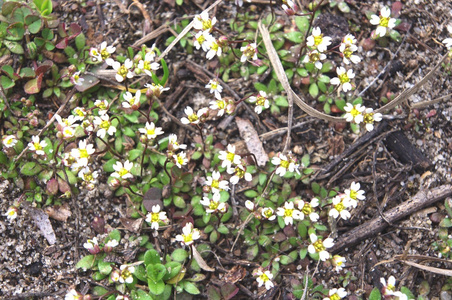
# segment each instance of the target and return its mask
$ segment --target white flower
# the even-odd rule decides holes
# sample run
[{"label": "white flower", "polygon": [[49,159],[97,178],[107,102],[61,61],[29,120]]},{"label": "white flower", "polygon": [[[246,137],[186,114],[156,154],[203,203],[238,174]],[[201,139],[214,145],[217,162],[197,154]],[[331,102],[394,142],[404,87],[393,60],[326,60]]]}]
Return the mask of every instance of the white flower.
[{"label": "white flower", "polygon": [[331,79],[330,83],[334,85],[339,85],[339,90],[342,90],[341,89],[345,92],[352,90],[352,86],[349,80],[355,77],[355,75],[352,69],[349,69],[347,72],[346,69],[342,67],[338,67],[336,70],[338,77],[335,77]]},{"label": "white flower", "polygon": [[263,207],[261,214],[264,218],[270,220],[268,221],[272,221],[276,219],[276,214],[275,216],[274,211],[273,209],[269,207],[265,207],[264,209]]},{"label": "white flower", "polygon": [[277,210],[277,215],[283,217],[286,225],[290,225],[293,224],[293,220],[303,220],[304,216],[298,209],[294,209],[294,203],[292,202],[285,202],[284,207],[279,207]]},{"label": "white flower", "polygon": [[154,123],[152,121],[151,123],[147,122],[144,128],[139,128],[139,132],[147,136],[145,137],[149,140],[155,139],[158,135],[160,135],[164,133],[161,127],[156,127]]},{"label": "white flower", "polygon": [[240,48],[241,53],[242,51],[241,61],[242,63],[248,60],[251,61],[257,60],[258,58],[257,54],[258,52],[256,43],[250,43],[252,44],[247,44],[247,45]]},{"label": "white flower", "polygon": [[346,196],[346,200],[349,201],[351,206],[356,207],[357,203],[357,200],[365,200],[365,192],[364,190],[360,190],[360,183],[358,183],[352,182],[350,188],[345,190],[344,192]]},{"label": "white flower", "polygon": [[79,144],[78,148],[73,148],[71,151],[71,156],[76,159],[76,163],[80,166],[87,166],[91,155],[94,154],[95,150],[93,144],[87,144],[87,139],[84,140],[80,141],[79,140]]},{"label": "white flower", "polygon": [[118,161],[113,165],[113,169],[116,171],[110,175],[115,178],[119,178],[124,179],[133,178],[133,176],[130,172],[133,166],[133,163],[128,160],[126,160],[123,166],[122,162]]},{"label": "white flower", "polygon": [[363,121],[365,125],[366,130],[370,132],[371,131],[374,129],[374,122],[380,122],[382,119],[382,114],[380,113],[373,113],[373,109],[371,108],[366,108],[363,115]]},{"label": "white flower", "polygon": [[388,34],[389,34],[390,30],[395,27],[396,21],[396,19],[392,18],[390,18],[391,12],[389,8],[387,7],[383,7],[380,12],[380,16],[374,15],[371,16],[370,23],[373,25],[378,25],[376,30],[375,33],[378,37],[383,37]]},{"label": "white flower", "polygon": [[157,85],[153,83],[151,84],[145,84],[146,89],[147,87],[147,92],[151,91],[153,96],[158,97],[156,98],[160,97],[161,93],[170,89],[169,87],[165,87],[165,89],[162,85],[158,84]]},{"label": "white flower", "polygon": [[447,38],[442,41],[442,42],[446,47],[449,51],[452,47],[452,38]]},{"label": "white flower", "polygon": [[350,212],[346,209],[348,208],[347,204],[346,199],[340,196],[337,196],[332,199],[332,208],[329,212],[329,216],[331,216],[336,219],[340,216],[342,219],[346,220],[350,218],[351,216]]},{"label": "white flower", "polygon": [[213,110],[218,110],[217,115],[218,116],[223,116],[228,103],[223,99],[218,99],[220,100],[216,100],[209,102],[210,106],[209,108]]},{"label": "white flower", "polygon": [[17,142],[17,138],[13,135],[7,135],[2,137],[2,142],[5,148],[11,148],[15,146]]},{"label": "white flower", "polygon": [[68,127],[74,127],[78,126],[78,125],[74,123],[77,122],[77,117],[73,115],[68,116],[68,118],[62,118],[57,114],[56,113],[55,118],[57,120],[59,128]]},{"label": "white flower", "polygon": [[207,45],[208,49],[209,49],[206,55],[206,58],[210,60],[215,57],[215,55],[219,57],[222,55],[222,48],[218,41],[215,38],[211,37],[206,41]]},{"label": "white flower", "polygon": [[18,209],[17,207],[11,206],[11,208],[10,206],[5,214],[4,214],[10,222],[14,220],[15,218],[16,220]]},{"label": "white flower", "polygon": [[355,46],[356,40],[353,35],[349,34],[347,34],[343,39],[340,45],[339,50],[342,54],[344,63],[346,64],[350,64],[350,62],[354,63],[355,64],[359,63],[361,60],[361,58],[353,53],[357,51],[359,47]]},{"label": "white flower", "polygon": [[309,217],[312,222],[317,222],[319,218],[319,214],[315,212],[313,208],[319,206],[319,199],[317,198],[313,198],[310,203],[306,202],[302,200],[298,201],[298,207],[301,212],[305,215]]},{"label": "white flower", "polygon": [[78,85],[79,86],[83,84],[84,78],[80,77],[80,73],[82,72],[79,71],[77,72],[75,72],[70,78],[71,83],[75,85]]},{"label": "white flower", "polygon": [[94,125],[97,125],[97,136],[101,138],[104,138],[107,133],[111,136],[116,132],[116,127],[113,126],[110,121],[109,118],[108,114],[105,114],[99,117],[95,117],[93,121]]},{"label": "white flower", "polygon": [[199,109],[197,113],[195,114],[192,108],[188,106],[187,106],[184,111],[187,116],[188,117],[185,117],[181,118],[181,122],[186,125],[191,124],[197,124],[200,122],[200,118],[206,113],[207,113],[207,108],[203,108]]},{"label": "white flower", "polygon": [[285,0],[287,1],[283,1],[287,4],[283,4],[282,7],[284,11],[288,16],[292,16],[295,15],[298,10],[298,6],[293,2],[295,1],[289,0]]},{"label": "white flower", "polygon": [[127,78],[133,78],[133,73],[131,70],[133,67],[133,63],[134,62],[127,58],[123,65],[119,61],[114,61],[112,64],[112,68],[117,72],[115,76],[115,77],[118,82],[122,82]]},{"label": "white flower", "polygon": [[61,132],[61,137],[64,139],[69,139],[73,137],[74,137],[75,133],[75,129],[72,127],[64,127]]},{"label": "white flower", "polygon": [[132,274],[135,270],[136,269],[132,266],[125,265],[121,265],[120,268],[121,273],[119,278],[119,282],[122,283],[127,283],[129,284],[133,282],[133,276]]},{"label": "white flower", "polygon": [[74,289],[71,289],[65,296],[65,300],[80,300],[84,297]]},{"label": "white flower", "polygon": [[98,113],[100,116],[106,114],[109,108],[109,104],[107,100],[96,100],[94,104],[94,106],[98,108]]},{"label": "white flower", "polygon": [[329,291],[328,296],[330,296],[322,299],[325,300],[338,300],[343,298],[347,296],[347,293],[345,289],[344,288],[340,288],[338,289],[334,288],[330,290]]},{"label": "white flower", "polygon": [[206,180],[205,185],[210,186],[213,193],[218,193],[223,190],[229,190],[229,185],[228,181],[222,180],[220,181],[221,174],[217,171],[213,171],[212,174],[212,176],[207,176]]},{"label": "white flower", "polygon": [[357,124],[360,124],[364,119],[363,112],[366,108],[360,104],[354,105],[350,104],[352,103],[347,103],[344,109],[347,112],[344,116],[347,122],[353,122]]},{"label": "white flower", "polygon": [[158,230],[160,221],[161,222],[166,222],[168,219],[166,215],[166,212],[162,212],[161,209],[160,205],[153,205],[152,208],[152,212],[149,212],[146,216],[146,222],[151,224],[151,229]]},{"label": "white flower", "polygon": [[201,47],[203,50],[203,51],[208,52],[209,48],[208,43],[213,37],[211,36],[209,32],[205,31],[199,31],[195,36],[195,40],[194,45],[198,51]]},{"label": "white flower", "polygon": [[[82,184],[85,188],[89,190],[93,190],[94,189],[97,182],[98,175],[98,171],[92,171],[88,166],[84,166],[79,172],[77,176],[83,180]],[[73,169],[75,169],[73,165]],[[78,170],[79,166],[77,166]]]},{"label": "white flower", "polygon": [[196,15],[194,19],[193,27],[198,30],[209,32],[213,29],[213,27],[216,23],[217,20],[215,16],[211,19],[210,20],[208,13],[204,10],[200,15]]},{"label": "white flower", "polygon": [[290,154],[287,156],[281,153],[279,153],[279,154],[273,157],[271,161],[273,165],[277,166],[275,173],[280,176],[284,176],[287,171],[292,172],[297,171],[295,172],[299,173],[299,166],[296,162],[296,159]]},{"label": "white flower", "polygon": [[98,61],[100,62],[104,60],[107,64],[111,66],[114,60],[109,57],[115,52],[116,48],[112,46],[107,46],[107,42],[103,41],[100,46],[100,51],[96,48],[91,48],[89,53],[93,60],[94,61]]},{"label": "white flower", "polygon": [[315,27],[312,32],[312,33],[307,39],[307,46],[312,47],[310,48],[315,48],[320,52],[324,52],[328,49],[327,48],[331,43],[331,38],[329,37],[324,37],[319,27]]},{"label": "white flower", "polygon": [[214,93],[216,99],[221,99],[221,93],[223,89],[223,88],[219,83],[217,79],[212,79],[214,80],[210,80],[208,84],[205,87],[210,89],[210,93]]},{"label": "white flower", "polygon": [[185,225],[182,229],[182,234],[176,236],[176,241],[180,241],[182,245],[186,245],[188,246],[194,243],[194,240],[196,240],[200,238],[200,233],[198,229],[194,228],[193,223],[189,222],[185,224]]},{"label": "white flower", "polygon": [[252,201],[248,200],[246,200],[245,203],[245,207],[250,211],[254,211],[255,209],[255,205]]},{"label": "white flower", "polygon": [[188,163],[188,158],[186,158],[186,154],[185,152],[181,152],[173,156],[173,158],[178,168],[180,168]]},{"label": "white flower", "polygon": [[187,145],[183,144],[179,144],[177,141],[177,135],[175,134],[170,134],[168,138],[168,150],[171,151],[176,151],[180,149],[186,149],[187,147]]},{"label": "white flower", "polygon": [[229,174],[234,174],[230,179],[230,183],[234,185],[238,183],[239,180],[243,178],[247,181],[249,182],[252,180],[252,176],[251,173],[247,172],[246,171],[246,167],[240,164],[237,164],[235,168],[231,167],[228,167],[227,172]]},{"label": "white flower", "polygon": [[267,109],[270,105],[267,96],[266,92],[260,90],[257,96],[252,96],[249,98],[249,102],[252,103],[256,103],[255,111],[258,115],[259,114],[262,112],[263,108]]},{"label": "white flower", "polygon": [[317,69],[321,70],[323,65],[321,61],[326,59],[326,55],[316,50],[311,50],[313,51],[309,51],[302,61],[304,63],[313,63]]},{"label": "white flower", "polygon": [[124,93],[123,98],[125,101],[122,102],[122,106],[125,108],[139,109],[140,103],[141,91],[139,90],[138,89],[134,96],[129,92],[128,91]]},{"label": "white flower", "polygon": [[339,273],[343,268],[346,261],[345,257],[343,257],[339,255],[334,255],[332,259],[332,264],[335,268],[336,272],[338,272]]},{"label": "white flower", "polygon": [[399,291],[395,291],[396,280],[394,276],[390,276],[388,279],[388,283],[384,278],[380,278],[380,281],[383,286],[382,289],[382,294],[385,296],[392,296],[399,300],[407,300],[408,298],[406,295]]},{"label": "white flower", "polygon": [[220,197],[222,196],[218,193],[214,193],[212,200],[207,197],[203,197],[203,201],[202,199],[199,203],[206,207],[206,213],[215,213],[218,211],[222,213],[225,213],[227,209],[226,204],[222,202],[220,202]]},{"label": "white flower", "polygon": [[105,244],[104,249],[105,247],[110,248],[114,248],[118,246],[119,244],[117,240],[113,239],[110,240]]},{"label": "white flower", "polygon": [[139,69],[146,73],[147,75],[152,77],[153,73],[152,71],[155,71],[159,69],[160,65],[159,63],[153,61],[155,57],[155,55],[153,52],[149,52],[147,53],[146,54],[144,60],[140,60],[137,67]]},{"label": "white flower", "polygon": [[83,247],[88,250],[91,254],[96,254],[100,252],[101,250],[99,246],[98,241],[96,237],[95,236],[92,240],[88,239],[86,243],[83,244]]},{"label": "white flower", "polygon": [[84,120],[87,113],[86,109],[82,107],[77,107],[73,109],[72,113],[76,115],[74,117],[75,121],[82,121]]},{"label": "white flower", "polygon": [[232,164],[239,165],[241,162],[241,156],[236,154],[235,153],[235,146],[230,144],[228,144],[227,149],[227,151],[220,151],[219,154],[219,158],[222,162],[222,167],[225,168],[231,168]]},{"label": "white flower", "polygon": [[32,136],[32,142],[29,143],[28,146],[30,150],[35,152],[38,155],[45,155],[43,148],[47,146],[47,142],[43,140],[41,142],[39,136]]},{"label": "white flower", "polygon": [[260,287],[265,284],[265,288],[268,290],[269,290],[274,287],[274,284],[271,279],[273,278],[273,274],[269,271],[262,272],[262,270],[258,270],[255,275],[256,277],[257,275],[256,281],[258,282],[258,286]]},{"label": "white flower", "polygon": [[322,261],[327,261],[325,260],[329,259],[330,255],[328,251],[326,251],[327,248],[331,248],[334,244],[334,242],[332,238],[327,238],[324,240],[318,239],[318,237],[316,234],[312,233],[313,234],[310,234],[311,243],[308,247],[308,252],[311,253],[319,253],[319,256]]}]

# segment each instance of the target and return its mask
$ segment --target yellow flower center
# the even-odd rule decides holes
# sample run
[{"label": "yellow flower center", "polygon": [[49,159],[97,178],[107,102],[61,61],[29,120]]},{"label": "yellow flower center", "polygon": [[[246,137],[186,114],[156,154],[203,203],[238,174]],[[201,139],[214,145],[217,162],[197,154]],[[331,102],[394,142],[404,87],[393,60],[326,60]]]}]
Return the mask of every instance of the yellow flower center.
[{"label": "yellow flower center", "polygon": [[130,271],[128,269],[124,269],[123,271],[122,269],[121,276],[124,280],[125,280],[131,276],[132,276]]},{"label": "yellow flower center", "polygon": [[283,168],[288,169],[290,164],[291,163],[287,160],[281,160],[281,163],[280,164]]},{"label": "yellow flower center", "polygon": [[340,202],[333,207],[339,212],[343,211],[345,208],[345,207],[342,201]]},{"label": "yellow flower center", "polygon": [[270,280],[268,276],[264,273],[258,277],[260,277],[260,278],[264,283]]},{"label": "yellow flower center", "polygon": [[124,66],[126,65],[121,65],[117,72],[117,74],[124,78],[126,78],[126,77],[128,73],[128,69]]},{"label": "yellow flower center", "polygon": [[73,80],[77,82],[79,80],[79,76],[80,75],[76,74],[72,77],[75,79]]},{"label": "yellow flower center", "polygon": [[148,133],[146,134],[151,136],[155,134],[155,129],[147,129],[146,133]]},{"label": "yellow flower center", "polygon": [[151,69],[151,63],[148,61],[144,61],[143,68],[144,69],[150,71]]},{"label": "yellow flower center", "polygon": [[90,182],[94,179],[92,174],[90,173],[85,173],[84,176],[84,180],[88,182]]},{"label": "yellow flower center", "polygon": [[354,106],[350,112],[350,114],[354,117],[355,117],[361,114]]},{"label": "yellow flower center", "polygon": [[[101,56],[103,60],[104,58],[104,60],[110,57],[110,53],[105,49],[104,48],[101,52]],[[97,54],[97,51],[96,52]]]},{"label": "yellow flower center", "polygon": [[188,243],[193,241],[192,235],[194,234],[191,233],[187,235],[183,235],[184,241],[184,243]]},{"label": "yellow flower center", "polygon": [[368,113],[364,115],[364,123],[370,124],[374,123],[373,113]]},{"label": "yellow flower center", "polygon": [[317,240],[313,245],[316,251],[316,252],[320,252],[325,250],[326,249],[323,244],[322,240]]},{"label": "yellow flower center", "polygon": [[130,172],[126,169],[125,168],[121,168],[118,172],[118,174],[122,177],[129,173]]},{"label": "yellow flower center", "polygon": [[266,209],[264,212],[264,215],[266,218],[270,218],[273,214],[271,210],[270,209]]},{"label": "yellow flower center", "polygon": [[37,150],[42,150],[42,147],[38,141],[37,143],[35,143],[33,144],[36,151]]},{"label": "yellow flower center", "polygon": [[110,126],[110,122],[107,120],[103,120],[100,125],[100,128],[105,129],[107,130]]},{"label": "yellow flower center", "polygon": [[179,156],[177,156],[177,162],[181,165],[183,165],[185,162],[183,157]]},{"label": "yellow flower center", "polygon": [[315,62],[320,60],[320,53],[314,52],[315,53],[310,53],[309,56],[311,62]]},{"label": "yellow flower center", "polygon": [[81,159],[82,158],[88,158],[89,156],[88,151],[85,149],[79,149]]},{"label": "yellow flower center", "polygon": [[317,36],[314,36],[314,43],[316,46],[322,43],[323,39],[323,34],[321,34]]},{"label": "yellow flower center", "polygon": [[98,108],[102,110],[106,110],[107,108],[107,107],[104,101],[103,101],[98,104]]},{"label": "yellow flower center", "polygon": [[343,84],[344,83],[346,83],[350,81],[349,77],[348,77],[347,73],[346,73],[339,75],[340,82]]},{"label": "yellow flower center", "polygon": [[353,50],[352,52],[348,46],[347,46],[343,52],[343,53],[346,58],[350,58],[353,53]]},{"label": "yellow flower center", "polygon": [[353,190],[350,190],[350,198],[356,200],[357,198],[357,191]]},{"label": "yellow flower center", "polygon": [[234,153],[228,152],[226,156],[226,159],[232,162],[233,162],[235,155]]},{"label": "yellow flower center", "polygon": [[197,39],[198,43],[201,44],[205,41],[205,39],[204,35],[200,35]]},{"label": "yellow flower center", "polygon": [[239,177],[239,178],[243,178],[245,174],[245,170],[242,169],[238,167],[236,167],[235,170],[235,175]]},{"label": "yellow flower center", "polygon": [[284,217],[292,217],[293,214],[293,210],[295,209],[285,209],[284,213]]},{"label": "yellow flower center", "polygon": [[258,96],[257,99],[256,104],[260,106],[265,106],[265,104],[266,98],[262,96]]},{"label": "yellow flower center", "polygon": [[158,222],[159,222],[159,213],[151,213],[151,223]]},{"label": "yellow flower center", "polygon": [[202,23],[202,30],[204,31],[212,28],[212,22],[209,18],[208,20],[203,20]]},{"label": "yellow flower center", "polygon": [[309,215],[313,210],[311,205],[309,203],[305,203],[302,209],[302,211],[305,215]]},{"label": "yellow flower center", "polygon": [[215,52],[218,51],[219,47],[218,43],[216,42],[212,42],[211,47],[211,49],[215,51]]},{"label": "yellow flower center", "polygon": [[225,108],[226,106],[226,105],[225,101],[221,100],[217,100],[217,106],[220,110]]},{"label": "yellow flower center", "polygon": [[196,114],[192,114],[188,116],[188,120],[192,123],[196,122],[196,120],[197,122],[199,118],[198,117]]},{"label": "yellow flower center", "polygon": [[211,187],[214,188],[219,189],[219,181],[214,179],[212,181]]},{"label": "yellow flower center", "polygon": [[250,59],[253,57],[256,52],[254,48],[249,45],[243,52],[244,55]]},{"label": "yellow flower center", "polygon": [[217,210],[218,206],[219,206],[219,202],[214,201],[210,201],[209,208],[209,209],[213,210]]},{"label": "yellow flower center", "polygon": [[340,298],[340,296],[336,293],[330,296],[329,297],[330,300],[339,300]]},{"label": "yellow flower center", "polygon": [[389,18],[383,17],[381,15],[380,20],[380,26],[384,27],[388,27],[389,22],[390,18],[388,17]]}]

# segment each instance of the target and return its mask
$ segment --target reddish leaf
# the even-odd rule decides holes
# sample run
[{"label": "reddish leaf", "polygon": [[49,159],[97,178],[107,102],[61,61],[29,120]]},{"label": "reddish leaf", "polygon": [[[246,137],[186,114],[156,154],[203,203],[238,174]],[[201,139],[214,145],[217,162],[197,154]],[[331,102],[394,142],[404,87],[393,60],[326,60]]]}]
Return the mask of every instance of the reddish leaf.
[{"label": "reddish leaf", "polygon": [[40,91],[42,82],[43,74],[40,74],[35,78],[27,82],[24,86],[24,91],[28,94],[35,94],[39,92]]},{"label": "reddish leaf", "polygon": [[54,177],[47,182],[46,187],[47,192],[52,195],[56,195],[58,191],[58,183],[56,179]]},{"label": "reddish leaf", "polygon": [[55,47],[58,49],[65,49],[68,45],[69,39],[66,37],[62,39]]},{"label": "reddish leaf", "polygon": [[72,39],[79,35],[81,32],[81,28],[78,24],[74,23],[71,23],[68,31],[69,37],[69,39]]},{"label": "reddish leaf", "polygon": [[399,1],[397,1],[392,4],[392,8],[391,9],[392,15],[394,18],[398,18],[400,16],[400,12],[402,9],[403,4]]}]

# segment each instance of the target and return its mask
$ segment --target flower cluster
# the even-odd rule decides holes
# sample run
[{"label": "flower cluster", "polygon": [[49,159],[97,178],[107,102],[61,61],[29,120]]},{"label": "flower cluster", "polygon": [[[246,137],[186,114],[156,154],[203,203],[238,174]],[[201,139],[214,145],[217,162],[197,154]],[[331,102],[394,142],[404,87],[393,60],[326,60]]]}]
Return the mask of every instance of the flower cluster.
[{"label": "flower cluster", "polygon": [[339,217],[345,220],[349,219],[351,216],[349,209],[354,208],[358,205],[358,200],[365,200],[365,191],[360,189],[360,184],[352,181],[350,188],[344,190],[344,193],[340,194],[336,196],[332,199],[332,206],[329,212],[329,216],[330,216],[336,219]]},{"label": "flower cluster", "polygon": [[241,156],[235,153],[235,146],[229,144],[227,147],[227,151],[219,151],[219,158],[222,162],[221,166],[227,170],[227,173],[232,175],[230,179],[230,183],[234,185],[238,183],[240,179],[244,179],[249,182],[253,179],[251,173],[247,172],[247,166],[245,161],[241,159]]},{"label": "flower cluster", "polygon": [[201,47],[206,53],[207,51],[206,57],[210,60],[216,56],[221,57],[226,41],[224,36],[217,39],[211,34],[215,25],[217,21],[216,16],[211,19],[206,11],[205,11],[198,15],[195,16],[193,25],[194,29],[198,31],[195,35],[195,40],[194,45],[198,51]]},{"label": "flower cluster", "polygon": [[114,248],[118,246],[119,244],[117,240],[113,239],[108,240],[106,243],[100,244],[99,243],[97,237],[95,237],[91,239],[88,239],[86,243],[83,244],[83,247],[87,250],[93,255],[97,254],[101,252],[107,253],[111,252]]},{"label": "flower cluster", "polygon": [[267,94],[265,91],[259,91],[257,95],[250,96],[248,101],[255,104],[255,111],[258,115],[259,114],[261,113],[263,109],[268,109],[270,105]]},{"label": "flower cluster", "polygon": [[374,129],[374,123],[382,120],[382,113],[374,113],[373,108],[367,108],[359,104],[354,105],[348,102],[344,108],[346,113],[344,117],[346,121],[356,124],[360,124],[364,125],[365,129],[370,132]]},{"label": "flower cluster", "polygon": [[282,154],[283,153],[278,153],[277,155],[272,158],[271,163],[276,166],[277,166],[275,173],[281,177],[285,175],[287,171],[292,172],[296,172],[300,175],[299,169],[300,165],[297,163],[297,159],[290,153],[286,155]]},{"label": "flower cluster", "polygon": [[390,31],[396,26],[396,22],[397,20],[393,18],[391,18],[391,10],[387,7],[383,7],[380,12],[380,16],[374,15],[371,16],[370,23],[373,25],[377,25],[377,27],[375,31],[375,36],[376,38],[383,37],[387,35],[389,35]]},{"label": "flower cluster", "polygon": [[396,280],[394,276],[390,276],[387,282],[386,282],[385,278],[380,278],[380,282],[383,286],[381,291],[385,299],[389,297],[395,297],[396,299],[403,300],[408,300],[408,298],[406,295],[399,291],[395,291]]}]

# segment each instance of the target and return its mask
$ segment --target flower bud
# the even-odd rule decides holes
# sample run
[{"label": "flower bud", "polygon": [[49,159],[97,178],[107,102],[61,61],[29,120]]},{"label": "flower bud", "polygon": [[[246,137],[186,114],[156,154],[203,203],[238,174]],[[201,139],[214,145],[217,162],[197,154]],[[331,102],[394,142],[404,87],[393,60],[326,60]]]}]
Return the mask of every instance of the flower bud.
[{"label": "flower bud", "polygon": [[234,100],[232,99],[230,99],[227,103],[225,110],[227,114],[231,115],[235,112],[236,108],[236,104]]},{"label": "flower bud", "polygon": [[116,178],[114,178],[109,182],[109,186],[114,189],[116,189],[120,187],[121,186],[121,182]]},{"label": "flower bud", "polygon": [[218,44],[223,48],[227,46],[228,46],[228,38],[225,36],[220,36],[218,39]]},{"label": "flower bud", "polygon": [[202,191],[203,189],[203,193],[210,193],[211,189],[211,187],[207,185],[205,185],[204,187],[203,185]]},{"label": "flower bud", "polygon": [[115,270],[111,272],[110,276],[110,280],[113,282],[118,282],[120,277],[120,272],[117,270]]},{"label": "flower bud", "polygon": [[77,71],[77,69],[75,65],[71,65],[68,67],[68,71],[70,75],[71,75]]}]

